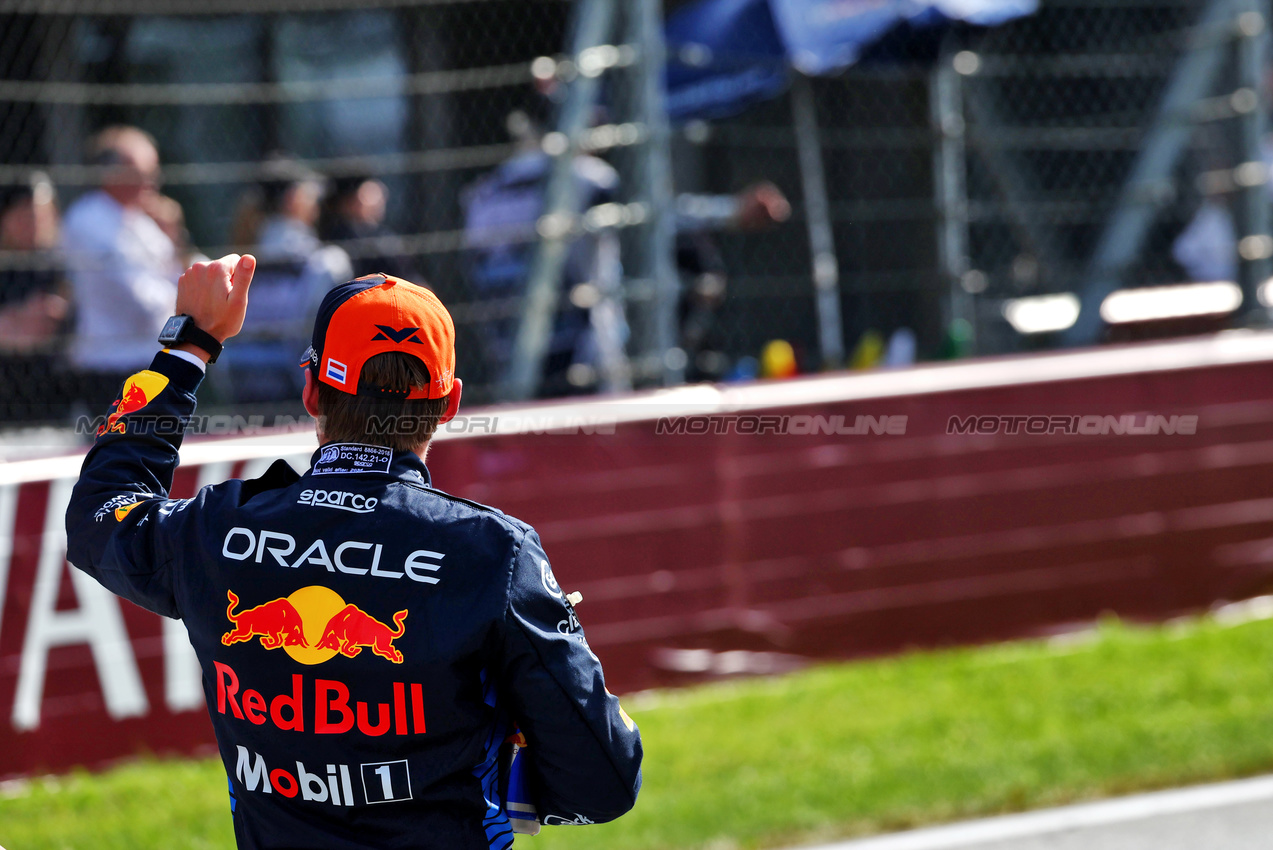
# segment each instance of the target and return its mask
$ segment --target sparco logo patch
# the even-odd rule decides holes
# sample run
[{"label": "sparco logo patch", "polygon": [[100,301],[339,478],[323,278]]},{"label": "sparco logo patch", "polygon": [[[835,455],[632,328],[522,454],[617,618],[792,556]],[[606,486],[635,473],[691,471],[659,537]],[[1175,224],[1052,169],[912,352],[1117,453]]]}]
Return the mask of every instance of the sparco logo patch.
[{"label": "sparco logo patch", "polygon": [[307,489],[300,493],[297,504],[318,507],[326,507],[364,514],[373,512],[378,504],[378,499],[360,494],[335,490],[311,490]]}]

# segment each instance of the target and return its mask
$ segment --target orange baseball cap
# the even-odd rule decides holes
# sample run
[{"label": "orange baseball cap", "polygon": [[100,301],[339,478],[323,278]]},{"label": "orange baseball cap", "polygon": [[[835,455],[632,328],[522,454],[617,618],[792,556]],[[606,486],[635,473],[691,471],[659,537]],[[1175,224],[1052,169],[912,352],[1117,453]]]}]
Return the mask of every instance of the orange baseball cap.
[{"label": "orange baseball cap", "polygon": [[455,362],[455,333],[452,317],[436,296],[426,288],[389,275],[375,274],[356,279],[329,290],[319,308],[310,346],[301,365],[311,368],[318,380],[348,394],[400,398],[404,395],[388,388],[359,384],[362,367],[369,358],[385,352],[402,352],[420,359],[431,378],[426,388],[413,388],[405,397],[411,399],[437,399],[449,395],[453,386]]}]

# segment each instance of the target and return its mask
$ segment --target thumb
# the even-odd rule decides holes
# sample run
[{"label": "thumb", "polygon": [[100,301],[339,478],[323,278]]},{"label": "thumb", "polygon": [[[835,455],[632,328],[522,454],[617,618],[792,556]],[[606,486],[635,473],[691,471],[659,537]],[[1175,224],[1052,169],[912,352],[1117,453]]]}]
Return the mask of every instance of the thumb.
[{"label": "thumb", "polygon": [[257,264],[254,256],[247,254],[240,257],[232,272],[231,279],[231,285],[230,300],[237,302],[246,302],[248,292],[254,273]]}]

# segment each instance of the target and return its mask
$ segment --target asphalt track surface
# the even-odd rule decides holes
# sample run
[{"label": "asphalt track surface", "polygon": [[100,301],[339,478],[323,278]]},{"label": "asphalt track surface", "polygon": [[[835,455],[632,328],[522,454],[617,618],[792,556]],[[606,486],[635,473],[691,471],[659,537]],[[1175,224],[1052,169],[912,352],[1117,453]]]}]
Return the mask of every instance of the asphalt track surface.
[{"label": "asphalt track surface", "polygon": [[803,848],[799,850],[1251,850],[1273,848],[1273,776],[1147,794],[880,836],[874,838]]}]

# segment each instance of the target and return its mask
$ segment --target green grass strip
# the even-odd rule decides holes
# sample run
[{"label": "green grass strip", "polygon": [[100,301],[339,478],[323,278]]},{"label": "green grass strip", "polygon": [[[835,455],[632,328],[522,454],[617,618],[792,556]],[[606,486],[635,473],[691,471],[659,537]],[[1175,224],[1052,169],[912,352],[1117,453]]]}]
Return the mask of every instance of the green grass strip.
[{"label": "green grass strip", "polygon": [[[1140,790],[1228,778],[1273,770],[1273,620],[1224,627],[1205,619],[1188,625],[1147,629],[1105,623],[1087,640],[1062,645],[1030,642],[821,667],[774,679],[752,680],[633,697],[625,702],[642,729],[646,746],[645,785],[636,810],[613,825],[546,828],[539,837],[518,839],[519,847],[546,850],[605,847],[609,850],[674,850],[773,847],[1057,804]],[[96,777],[82,774],[0,790],[0,844],[11,850],[233,848],[224,775],[218,761],[138,763]]]}]

